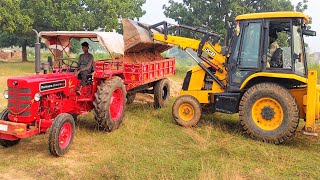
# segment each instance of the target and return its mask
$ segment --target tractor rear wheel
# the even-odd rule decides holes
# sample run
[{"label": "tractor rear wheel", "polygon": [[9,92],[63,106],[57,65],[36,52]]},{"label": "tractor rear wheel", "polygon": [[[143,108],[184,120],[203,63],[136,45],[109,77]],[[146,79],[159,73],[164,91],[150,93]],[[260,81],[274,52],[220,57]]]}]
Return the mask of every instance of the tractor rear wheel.
[{"label": "tractor rear wheel", "polygon": [[185,127],[192,127],[197,125],[200,120],[201,114],[202,113],[201,106],[197,99],[189,95],[185,95],[177,98],[173,105],[172,110],[173,120],[179,125]]},{"label": "tractor rear wheel", "polygon": [[127,102],[125,103],[129,104],[133,103],[135,99],[136,95],[136,92],[128,92],[126,96],[127,100]]},{"label": "tractor rear wheel", "polygon": [[168,81],[167,77],[156,82],[155,86],[154,87],[154,108],[162,108],[167,106],[169,101],[170,95],[170,88],[169,79]]},{"label": "tractor rear wheel", "polygon": [[[16,140],[8,140],[0,139],[0,145],[4,147],[11,147],[19,143],[21,139],[20,138]],[[0,119],[2,120],[9,121],[8,117],[9,111],[8,109],[4,109],[1,113],[0,115]]]},{"label": "tractor rear wheel", "polygon": [[298,126],[299,120],[299,112],[297,104],[295,99],[287,89],[275,83],[261,83],[251,87],[243,96],[240,102],[239,112],[240,120],[242,126],[246,134],[247,134],[252,138],[261,141],[273,144],[278,144],[283,142],[290,138],[295,132]]},{"label": "tractor rear wheel", "polygon": [[122,121],[124,114],[125,107],[126,101],[126,89],[123,81],[120,77],[114,76],[111,80],[107,80],[101,83],[98,87],[95,97],[94,105],[95,109],[95,118],[99,129],[111,132],[112,131],[118,128]]},{"label": "tractor rear wheel", "polygon": [[49,149],[50,153],[54,156],[59,157],[65,154],[69,149],[73,141],[74,135],[75,123],[73,118],[70,114],[64,113],[62,113],[55,118],[53,123],[51,126],[49,136]]}]

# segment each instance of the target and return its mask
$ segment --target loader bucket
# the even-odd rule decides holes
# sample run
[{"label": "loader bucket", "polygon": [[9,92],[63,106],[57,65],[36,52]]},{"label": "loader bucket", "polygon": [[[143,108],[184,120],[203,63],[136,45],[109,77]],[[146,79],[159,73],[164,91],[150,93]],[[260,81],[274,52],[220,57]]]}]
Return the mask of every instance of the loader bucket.
[{"label": "loader bucket", "polygon": [[[141,26],[135,21],[127,19],[123,19],[122,21],[123,25],[123,31],[125,47],[125,53],[133,53],[150,52],[154,52],[161,53],[171,48],[172,46],[161,42],[155,41],[153,40],[152,36],[145,28]],[[144,26],[149,26],[145,24],[144,24]]]}]

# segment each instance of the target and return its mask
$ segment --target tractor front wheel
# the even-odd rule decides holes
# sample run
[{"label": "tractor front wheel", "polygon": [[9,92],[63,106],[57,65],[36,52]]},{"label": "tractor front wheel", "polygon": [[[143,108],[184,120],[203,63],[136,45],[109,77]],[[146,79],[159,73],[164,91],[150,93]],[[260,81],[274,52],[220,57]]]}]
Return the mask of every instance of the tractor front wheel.
[{"label": "tractor front wheel", "polygon": [[[8,140],[0,139],[0,145],[4,147],[11,147],[19,143],[21,139],[20,138],[16,140]],[[4,109],[1,113],[0,115],[0,119],[2,120],[9,121],[8,117],[9,111],[8,109]]]},{"label": "tractor front wheel", "polygon": [[124,114],[125,107],[126,101],[126,89],[123,81],[120,77],[114,76],[111,80],[107,80],[101,83],[98,87],[95,97],[94,105],[95,109],[95,118],[99,129],[105,130],[110,132],[118,128],[122,121]]},{"label": "tractor front wheel", "polygon": [[172,109],[172,113],[174,121],[179,125],[183,126],[184,127],[192,127],[197,125],[200,119],[202,111],[201,108],[201,106],[197,99],[189,95],[185,95],[178,98],[177,98],[173,105]]},{"label": "tractor front wheel", "polygon": [[50,153],[54,156],[59,157],[65,154],[69,149],[73,141],[74,134],[75,124],[73,117],[69,114],[65,113],[58,115],[54,120],[53,124],[51,125],[49,137],[49,149]]},{"label": "tractor front wheel", "polygon": [[251,87],[243,96],[240,102],[239,112],[240,120],[242,126],[246,134],[247,134],[252,138],[261,141],[273,144],[278,144],[283,142],[290,138],[295,132],[298,126],[299,118],[299,112],[297,104],[295,99],[287,89],[277,84],[273,83],[261,83]]}]

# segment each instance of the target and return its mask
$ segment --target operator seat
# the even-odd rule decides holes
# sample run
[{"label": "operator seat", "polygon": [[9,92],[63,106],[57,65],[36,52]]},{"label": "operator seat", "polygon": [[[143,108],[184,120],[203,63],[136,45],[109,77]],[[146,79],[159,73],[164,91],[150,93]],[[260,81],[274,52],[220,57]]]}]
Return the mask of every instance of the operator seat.
[{"label": "operator seat", "polygon": [[283,50],[280,48],[278,48],[273,54],[270,61],[270,67],[273,68],[283,68]]}]

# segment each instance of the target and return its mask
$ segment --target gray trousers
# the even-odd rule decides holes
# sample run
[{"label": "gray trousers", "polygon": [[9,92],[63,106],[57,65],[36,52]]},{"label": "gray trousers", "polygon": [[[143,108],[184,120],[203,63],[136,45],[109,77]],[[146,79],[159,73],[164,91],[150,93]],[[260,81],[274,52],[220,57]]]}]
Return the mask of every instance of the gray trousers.
[{"label": "gray trousers", "polygon": [[80,75],[78,76],[81,81],[81,86],[85,86],[86,85],[87,77],[88,73],[89,75],[89,71],[82,71],[78,74]]}]

